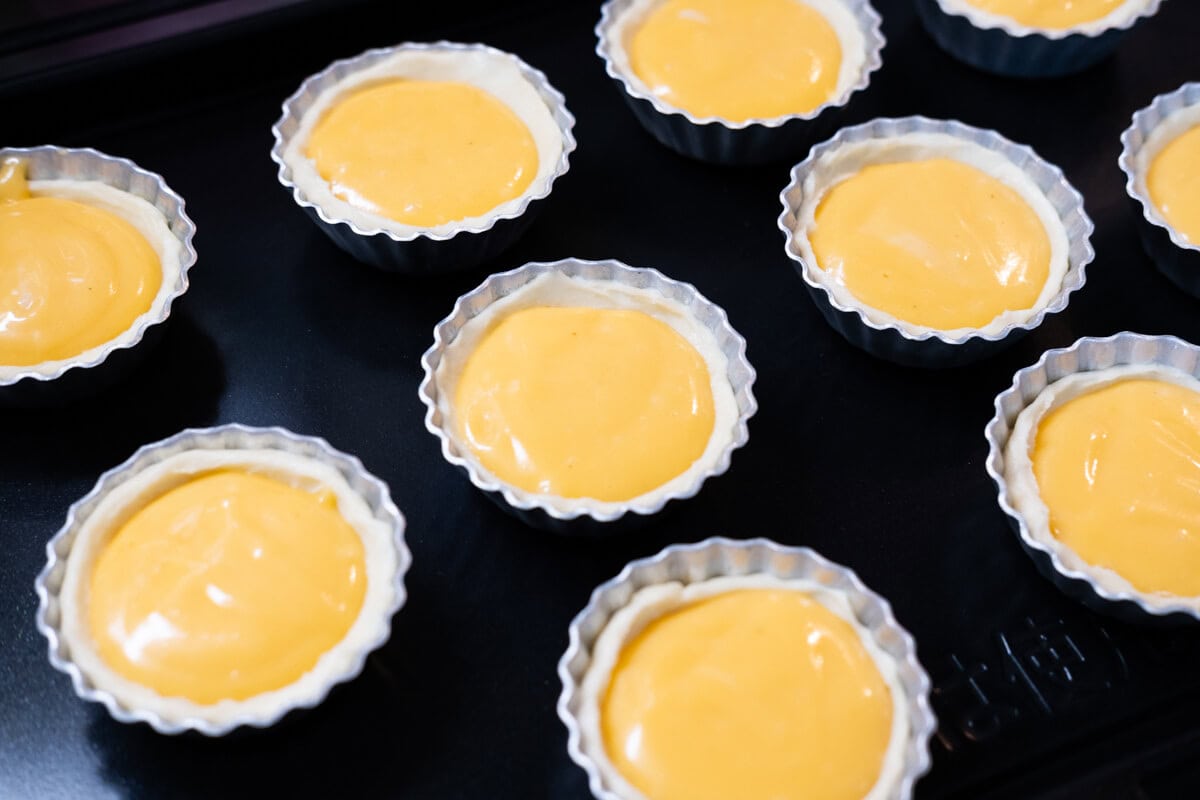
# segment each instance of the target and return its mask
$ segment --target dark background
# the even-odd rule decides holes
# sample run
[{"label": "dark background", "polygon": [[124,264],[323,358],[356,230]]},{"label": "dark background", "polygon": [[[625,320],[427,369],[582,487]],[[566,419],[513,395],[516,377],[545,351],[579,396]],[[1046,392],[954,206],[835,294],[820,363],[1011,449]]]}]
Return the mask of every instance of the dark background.
[{"label": "dark background", "polygon": [[[568,622],[596,586],[634,558],[717,534],[803,544],[853,568],[893,605],[935,681],[934,705],[941,722],[932,771],[918,786],[918,798],[1174,798],[1200,795],[1200,630],[1156,631],[1127,626],[1087,612],[1043,581],[1016,543],[983,468],[992,398],[1044,349],[1124,329],[1200,340],[1198,305],[1162,278],[1141,252],[1117,163],[1120,132],[1153,96],[1200,77],[1200,5],[1174,0],[1130,35],[1115,57],[1076,77],[1033,82],[988,77],[950,60],[925,34],[905,0],[876,0],[889,43],[869,91],[853,101],[849,122],[919,113],[997,129],[1063,167],[1096,221],[1097,258],[1069,308],[997,359],[954,371],[929,372],[893,367],[849,347],[822,322],[786,257],[775,222],[789,165],[734,170],[692,162],[663,149],[638,127],[593,51],[596,3],[349,3],[256,0],[193,3],[107,3],[114,15],[42,3],[7,3],[0,15],[0,144],[92,146],[164,174],[197,224],[198,264],[161,345],[130,380],[98,397],[63,410],[0,412],[0,797],[386,796],[412,798],[585,798],[584,773],[565,756],[565,731],[554,710]],[[44,562],[44,544],[101,472],[178,429],[233,421],[322,435],[388,482],[409,523],[411,597],[359,680],[335,690],[321,708],[272,730],[212,740],[167,737],[112,721],[101,707],[77,700],[66,677],[52,670],[35,623],[34,577]],[[433,325],[487,272],[569,256],[620,259],[695,283],[748,339],[761,408],[729,473],[644,530],[622,538],[580,542],[526,529],[491,504],[442,459],[415,393]],[[292,202],[268,156],[281,101],[309,74],[369,47],[440,38],[484,42],[514,52],[547,73],[577,117],[578,150],[528,236],[481,271],[418,282],[374,272],[335,249]]]}]

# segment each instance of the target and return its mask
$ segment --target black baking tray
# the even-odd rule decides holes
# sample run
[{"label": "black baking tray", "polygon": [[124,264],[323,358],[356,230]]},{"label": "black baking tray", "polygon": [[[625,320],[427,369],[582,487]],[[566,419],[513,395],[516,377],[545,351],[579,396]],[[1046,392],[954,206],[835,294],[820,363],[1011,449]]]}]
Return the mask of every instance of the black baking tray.
[{"label": "black baking tray", "polygon": [[[848,122],[920,113],[998,130],[1064,168],[1096,222],[1096,261],[1070,307],[994,360],[951,371],[918,371],[879,362],[849,346],[824,324],[786,258],[775,222],[789,164],[733,169],[695,163],[665,150],[640,129],[593,52],[596,3],[552,2],[339,5],[195,40],[170,42],[115,62],[96,58],[47,80],[0,85],[0,144],[92,146],[164,174],[197,224],[198,265],[161,343],[129,381],[67,409],[0,412],[0,798],[295,796],[441,798],[586,798],[585,774],[567,759],[554,665],[566,646],[566,626],[596,586],[634,558],[717,534],[807,545],[850,567],[892,603],[934,681],[933,704],[940,720],[932,771],[917,785],[918,798],[1182,798],[1200,796],[1200,629],[1154,630],[1125,625],[1086,611],[1042,579],[1016,542],[984,470],[984,426],[1014,371],[1078,337],[1130,330],[1200,341],[1198,302],[1174,289],[1143,256],[1117,164],[1120,131],[1153,96],[1200,77],[1200,4],[1174,0],[1131,34],[1115,56],[1077,77],[1034,82],[993,78],[958,64],[936,49],[905,0],[876,0],[888,41],[882,70],[851,107]],[[388,482],[409,523],[411,597],[360,678],[334,691],[322,706],[275,729],[214,740],[162,737],[144,727],[122,725],[74,696],[67,678],[51,669],[35,625],[34,577],[44,562],[44,544],[100,473],[147,444],[183,428],[235,421],[324,436]],[[527,529],[494,506],[441,458],[416,392],[433,326],[487,272],[569,256],[619,259],[695,283],[747,338],[761,409],[750,425],[750,443],[698,497],[629,536],[596,540],[567,539]],[[515,248],[473,273],[415,282],[372,271],[335,249],[278,184],[268,153],[280,103],[311,72],[369,47],[440,38],[485,42],[516,53],[548,74],[578,118],[579,148],[531,231]]]}]

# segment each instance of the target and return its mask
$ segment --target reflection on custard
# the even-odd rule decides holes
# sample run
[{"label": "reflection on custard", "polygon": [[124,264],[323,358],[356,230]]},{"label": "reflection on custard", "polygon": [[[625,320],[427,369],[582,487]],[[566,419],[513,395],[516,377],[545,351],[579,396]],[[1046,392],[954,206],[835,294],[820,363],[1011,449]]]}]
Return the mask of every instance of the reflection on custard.
[{"label": "reflection on custard", "polygon": [[831,273],[862,303],[908,323],[938,330],[981,329],[1006,312],[1028,309],[1036,304],[1050,275],[1051,241],[1042,220],[1017,191],[979,169],[949,158],[869,165],[829,190],[816,209],[815,225],[809,236],[819,268]]},{"label": "reflection on custard", "polygon": [[622,649],[600,711],[606,753],[623,776],[649,799],[670,800],[861,800],[878,780],[892,734],[893,703],[889,688],[854,627],[805,592],[783,589],[742,589],[699,600],[656,619]]},{"label": "reflection on custard", "polygon": [[1143,592],[1163,592],[1186,597],[1200,596],[1200,393],[1172,383],[1150,379],[1128,379],[1091,391],[1052,410],[1040,423],[1032,457],[1039,493],[1049,511],[1051,533],[1078,554],[1085,562],[1113,570]]},{"label": "reflection on custard", "polygon": [[28,366],[73,358],[114,339],[131,328],[136,320],[150,309],[162,283],[162,267],[158,256],[142,234],[129,222],[110,211],[78,201],[31,193],[25,176],[25,164],[12,157],[0,169],[0,366]]},{"label": "reflection on custard", "polygon": [[1197,125],[1168,143],[1152,161],[1147,178],[1151,199],[1169,224],[1190,243],[1200,246],[1200,125]]},{"label": "reflection on custard", "polygon": [[121,525],[94,564],[87,599],[88,624],[101,658],[117,673],[166,697],[181,697],[202,704],[244,699],[292,684],[315,666],[320,657],[343,639],[361,610],[366,587],[364,552],[360,537],[338,512],[335,496],[330,491],[308,492],[269,477],[239,470],[225,470],[198,476],[156,498]]}]

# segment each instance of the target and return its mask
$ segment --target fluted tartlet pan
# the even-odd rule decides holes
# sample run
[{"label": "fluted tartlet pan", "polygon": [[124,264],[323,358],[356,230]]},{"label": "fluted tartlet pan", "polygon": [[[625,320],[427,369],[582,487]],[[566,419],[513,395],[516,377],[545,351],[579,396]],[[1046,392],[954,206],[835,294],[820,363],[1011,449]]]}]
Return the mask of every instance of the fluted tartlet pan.
[{"label": "fluted tartlet pan", "polygon": [[[903,365],[935,368],[960,366],[993,355],[1041,324],[1047,316],[1065,310],[1071,294],[1084,286],[1087,266],[1095,256],[1090,240],[1094,227],[1085,209],[1082,195],[1068,182],[1060,169],[1040,158],[1031,148],[1011,141],[994,131],[975,128],[956,121],[934,120],[919,116],[895,119],[882,118],[841,130],[831,139],[814,147],[806,159],[791,170],[791,179],[780,195],[783,210],[777,222],[785,237],[785,250],[807,287],[810,296],[829,325],[855,346],[877,357]],[[798,214],[807,191],[825,191],[828,187],[810,186],[810,177],[821,160],[844,145],[873,140],[883,140],[908,134],[945,134],[982,147],[1001,156],[1023,171],[1047,198],[1063,224],[1068,241],[1068,267],[1059,291],[1029,319],[989,333],[976,331],[954,337],[933,329],[917,334],[898,323],[884,323],[871,320],[861,304],[853,305],[840,301],[817,275],[819,268],[803,259],[798,244],[805,235]]]},{"label": "fluted tartlet pan", "polygon": [[179,247],[178,270],[171,265],[165,267],[163,288],[149,312],[140,317],[129,330],[105,344],[77,357],[56,362],[52,369],[0,367],[0,403],[25,406],[62,404],[102,390],[120,379],[138,364],[161,333],[175,301],[186,292],[189,283],[188,272],[198,258],[193,243],[196,227],[185,211],[185,201],[169,188],[161,176],[140,168],[128,159],[113,157],[92,149],[74,149],[48,145],[29,148],[0,148],[0,161],[15,156],[26,163],[28,180],[65,180],[98,182],[123,191],[148,202],[162,214]]},{"label": "fluted tartlet pan", "polygon": [[563,688],[556,707],[568,731],[568,755],[587,772],[592,795],[601,800],[630,800],[617,793],[589,751],[603,744],[585,742],[586,731],[579,718],[583,700],[581,686],[592,664],[593,646],[615,613],[625,607],[636,592],[647,587],[673,582],[689,585],[718,577],[764,575],[784,580],[802,580],[845,596],[859,626],[869,634],[875,646],[895,661],[898,682],[907,697],[908,735],[903,750],[903,767],[888,800],[911,797],[914,784],[931,766],[928,742],[936,729],[936,719],[928,702],[932,683],[917,658],[916,645],[911,635],[896,621],[888,602],[863,584],[852,570],[829,561],[809,548],[784,546],[763,538],[740,541],[717,537],[694,544],[669,546],[654,556],[630,562],[617,576],[596,588],[585,608],[569,623],[568,646],[557,667]]},{"label": "fluted tartlet pan", "polygon": [[1200,110],[1200,82],[1187,83],[1173,92],[1158,96],[1149,106],[1135,113],[1130,126],[1121,136],[1122,150],[1118,164],[1126,176],[1126,191],[1131,199],[1144,248],[1159,270],[1179,288],[1195,297],[1200,297],[1200,243],[1188,242],[1164,220],[1149,196],[1143,172],[1150,165],[1140,162],[1149,139],[1164,121],[1180,112],[1191,113],[1193,109]]},{"label": "fluted tartlet pan", "polygon": [[[577,145],[573,134],[574,118],[567,109],[563,95],[551,85],[545,75],[516,56],[481,44],[439,43],[405,43],[393,47],[373,49],[352,58],[336,61],[324,70],[306,79],[297,91],[284,102],[282,115],[272,128],[275,141],[270,156],[279,165],[278,180],[292,195],[295,201],[338,246],[358,260],[387,271],[415,275],[433,275],[470,268],[492,258],[513,244],[533,221],[557,179],[569,170],[569,157]],[[544,179],[536,179],[513,207],[498,213],[483,215],[477,224],[449,224],[445,230],[424,230],[417,228],[400,232],[379,225],[364,227],[324,207],[296,183],[293,167],[284,156],[290,142],[300,129],[303,117],[323,93],[352,74],[375,67],[401,53],[447,53],[480,54],[507,61],[536,92],[544,103],[558,129],[562,146],[557,162]]]},{"label": "fluted tartlet pan", "polygon": [[[692,285],[669,279],[657,270],[630,267],[616,260],[594,261],[567,259],[555,262],[527,264],[515,270],[490,276],[482,285],[458,299],[451,314],[434,327],[434,343],[421,358],[424,375],[418,394],[427,408],[425,427],[440,440],[443,457],[466,473],[470,481],[496,503],[529,525],[563,534],[590,535],[615,533],[663,510],[669,502],[694,496],[707,479],[724,473],[729,467],[732,453],[748,441],[747,422],[758,408],[751,388],[756,374],[746,358],[745,341],[731,326],[724,310],[701,295]],[[453,344],[466,323],[479,315],[489,306],[543,275],[553,271],[566,277],[611,282],[658,294],[685,307],[701,325],[710,330],[727,362],[726,375],[732,390],[737,412],[728,441],[716,461],[681,490],[654,498],[615,504],[581,499],[570,509],[561,508],[558,499],[519,490],[492,475],[447,428],[445,416],[439,402],[441,395],[437,372],[448,347]]]},{"label": "fluted tartlet pan", "polygon": [[[142,447],[124,463],[104,473],[90,492],[70,507],[65,524],[47,544],[47,563],[36,579],[38,630],[48,639],[50,664],[70,677],[76,694],[85,701],[101,703],[116,720],[127,723],[144,722],[162,734],[177,734],[191,731],[210,736],[222,736],[240,727],[263,728],[272,726],[290,712],[319,705],[335,685],[354,679],[362,670],[367,656],[389,639],[391,618],[404,604],[406,597],[404,578],[412,559],[404,538],[405,520],[391,499],[387,485],[366,471],[359,459],[336,450],[323,439],[298,435],[281,428],[255,428],[232,424],[214,428],[186,430],[160,442]],[[61,592],[77,535],[89,516],[95,512],[108,495],[145,470],[169,458],[186,452],[216,450],[282,451],[332,467],[365,502],[374,520],[387,527],[396,560],[390,586],[391,600],[376,619],[367,620],[367,636],[349,657],[331,670],[305,694],[294,696],[261,712],[220,713],[221,720],[198,715],[178,718],[124,702],[107,689],[99,688],[74,659],[70,644],[63,635]],[[176,698],[157,698],[167,704]],[[239,706],[254,700],[236,701]]]},{"label": "fluted tartlet pan", "polygon": [[1010,387],[995,397],[995,416],[984,429],[989,448],[986,464],[987,472],[997,486],[999,505],[1008,517],[1024,549],[1034,561],[1040,572],[1066,594],[1094,610],[1131,622],[1170,624],[1200,620],[1200,600],[1168,599],[1110,587],[1100,571],[1085,562],[1046,531],[1034,530],[1026,516],[1017,509],[1006,473],[1006,451],[1017,417],[1049,386],[1073,374],[1096,371],[1124,365],[1160,365],[1173,368],[1200,378],[1200,350],[1197,346],[1171,336],[1153,336],[1124,332],[1105,338],[1083,338],[1066,348],[1048,350],[1036,363],[1017,372]]},{"label": "fluted tartlet pan", "polygon": [[613,57],[613,25],[638,0],[610,0],[602,6],[600,19],[595,29],[597,40],[596,54],[603,60],[607,73],[615,82],[640,124],[663,145],[683,155],[703,161],[721,164],[746,164],[765,163],[792,157],[836,128],[848,104],[869,85],[872,74],[882,66],[882,51],[886,42],[881,30],[881,18],[867,0],[842,0],[856,19],[866,47],[866,57],[858,80],[838,97],[807,113],[734,122],[718,117],[699,117],[668,104],[648,90],[640,80],[616,64]]},{"label": "fluted tartlet pan", "polygon": [[1008,19],[981,19],[981,13],[967,9],[956,9],[942,0],[915,0],[918,13],[927,31],[943,50],[959,60],[984,71],[1006,76],[1024,78],[1056,77],[1082,71],[1110,54],[1130,30],[1142,20],[1156,14],[1162,0],[1152,0],[1135,15],[1111,27],[1055,30],[1033,29]]}]

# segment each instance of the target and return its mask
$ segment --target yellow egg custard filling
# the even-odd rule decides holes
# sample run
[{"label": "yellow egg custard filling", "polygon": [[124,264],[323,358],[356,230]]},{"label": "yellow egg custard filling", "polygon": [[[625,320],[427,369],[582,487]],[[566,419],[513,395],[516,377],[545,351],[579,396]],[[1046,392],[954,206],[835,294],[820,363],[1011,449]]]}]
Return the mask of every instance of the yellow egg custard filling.
[{"label": "yellow egg custard filling", "polygon": [[694,346],[667,323],[637,309],[537,306],[514,311],[495,322],[471,353],[458,379],[453,399],[457,433],[484,466],[503,481],[533,493],[621,502],[643,495],[685,472],[706,450],[714,430],[714,401],[708,364]]},{"label": "yellow egg custard filling", "polygon": [[1127,4],[1130,0],[964,0],[971,6],[990,13],[1009,18],[1031,28],[1048,29],[1065,29],[1100,20]]},{"label": "yellow egg custard filling", "polygon": [[453,313],[435,328],[435,345],[426,353],[421,397],[428,407],[427,425],[442,441],[447,460],[464,468],[477,488],[501,494],[507,505],[570,521],[585,516],[605,524],[627,514],[656,514],[667,502],[693,496],[705,480],[727,469],[730,452],[746,441],[745,420],[753,410],[752,372],[743,358],[743,339],[731,328],[723,312],[691,288],[647,269],[633,269],[617,262],[568,260],[551,264],[532,264],[494,277],[460,299]]},{"label": "yellow egg custard filling", "polygon": [[152,307],[163,282],[163,261],[145,235],[126,218],[99,205],[46,193],[30,187],[22,160],[8,158],[0,169],[0,367],[25,367],[71,359],[118,338]]},{"label": "yellow egg custard filling", "polygon": [[1034,309],[1043,297],[1052,273],[1052,242],[1043,219],[1019,191],[982,169],[952,158],[932,157],[918,160],[868,164],[826,190],[818,203],[808,236],[818,269],[863,305],[915,327],[937,330],[983,329],[1007,314]]},{"label": "yellow egg custard filling", "polygon": [[1189,243],[1200,245],[1200,123],[1168,142],[1152,159],[1146,179],[1151,200],[1169,225],[1174,229]]},{"label": "yellow egg custard filling", "polygon": [[627,35],[626,45],[631,68],[653,95],[698,117],[717,117],[733,122],[808,113],[836,97],[841,83],[843,44],[831,21],[812,5],[801,0],[668,0],[657,5]]},{"label": "yellow egg custard filling", "polygon": [[1030,456],[1038,492],[1049,513],[1050,534],[1087,563],[1114,572],[1139,591],[1200,598],[1200,394],[1194,387],[1152,377],[1133,376],[1099,386],[1053,408],[1040,421]]},{"label": "yellow egg custard filling", "polygon": [[806,591],[773,585],[734,587],[669,607],[624,641],[599,702],[599,725],[608,760],[628,784],[652,800],[859,800],[872,794],[891,755],[897,710],[891,687],[855,626]]},{"label": "yellow egg custard filling", "polygon": [[128,517],[99,552],[86,579],[86,623],[99,658],[115,673],[164,697],[180,697],[201,705],[248,698],[293,684],[345,637],[362,609],[367,584],[363,541],[338,510],[336,497],[329,491],[295,487],[277,479],[237,468],[197,475],[157,497]]},{"label": "yellow egg custard filling", "polygon": [[487,91],[462,81],[392,79],[358,88],[329,107],[310,133],[304,153],[336,197],[359,209],[411,226],[430,227],[482,215],[523,194],[539,171],[538,147],[528,127],[512,109]]}]

